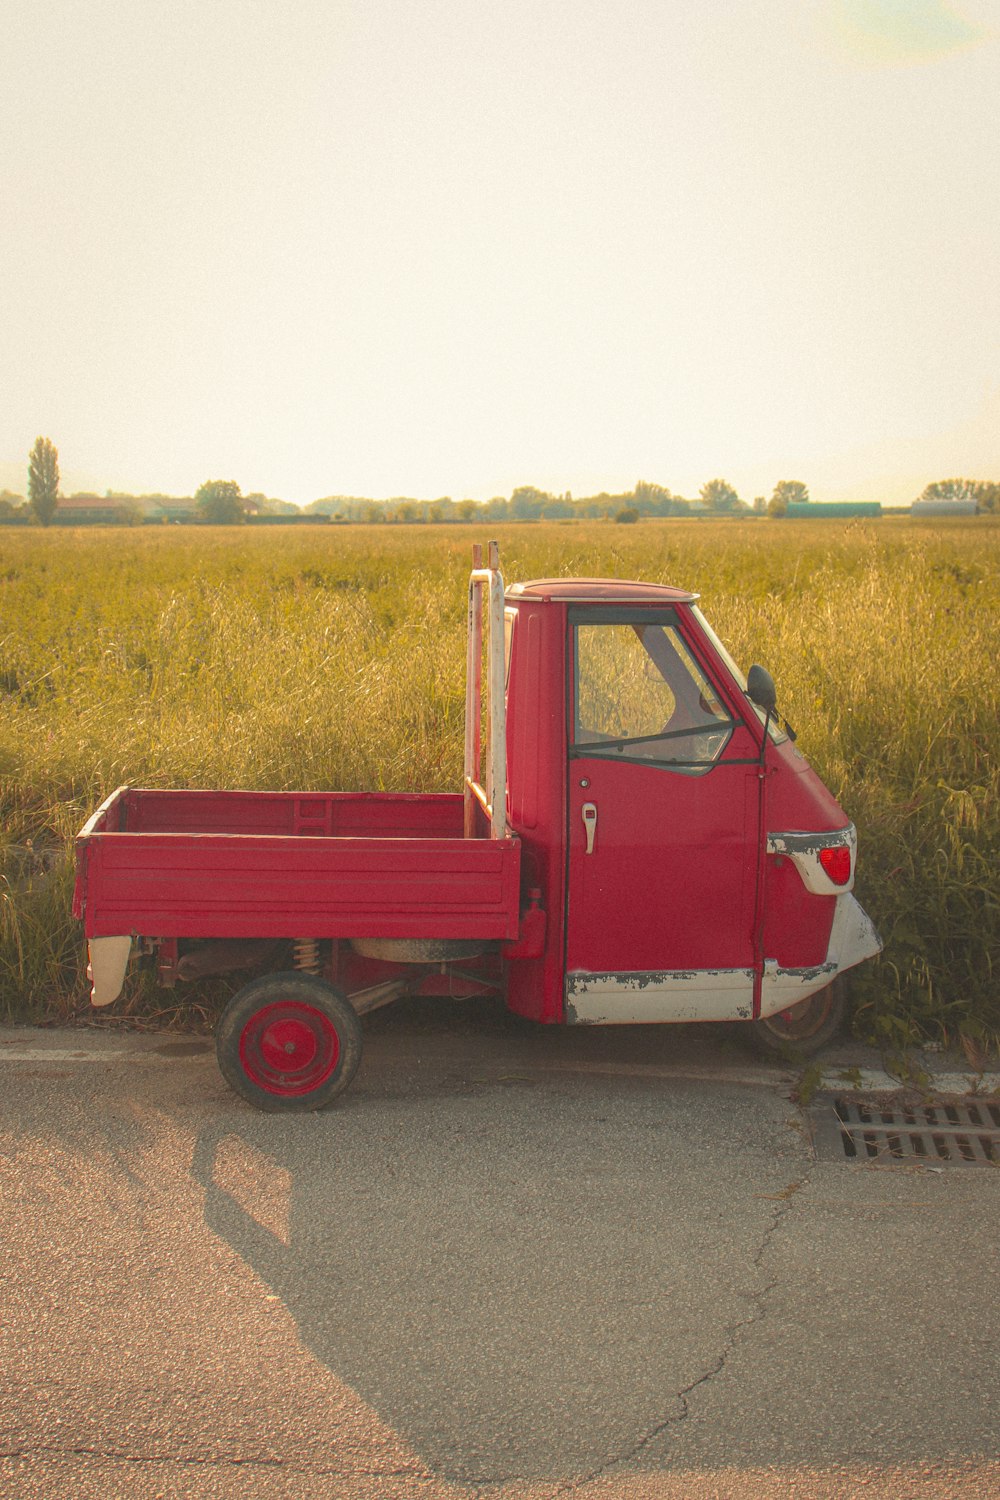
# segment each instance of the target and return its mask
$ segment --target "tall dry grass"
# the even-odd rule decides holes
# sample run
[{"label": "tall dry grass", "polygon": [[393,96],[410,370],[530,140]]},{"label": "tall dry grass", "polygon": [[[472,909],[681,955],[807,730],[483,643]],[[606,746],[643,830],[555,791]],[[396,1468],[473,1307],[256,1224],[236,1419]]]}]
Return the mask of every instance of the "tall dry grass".
[{"label": "tall dry grass", "polygon": [[[305,528],[0,533],[0,814],[5,849],[0,883],[0,1014],[12,1017],[68,1016],[84,1000],[79,933],[69,914],[71,837],[92,807],[116,785],[441,790],[459,786],[462,754],[465,589],[473,532],[465,528]],[[865,1031],[895,1046],[923,1037],[994,1037],[1000,1029],[996,874],[1000,835],[997,661],[1000,657],[1000,524],[986,518],[960,524],[887,520],[844,528],[817,522],[651,522],[628,528],[602,523],[500,527],[501,554],[507,579],[574,574],[648,578],[700,590],[706,612],[739,661],[767,664],[805,752],[860,828],[859,895],[887,940],[882,962],[860,973],[858,1018]]]}]

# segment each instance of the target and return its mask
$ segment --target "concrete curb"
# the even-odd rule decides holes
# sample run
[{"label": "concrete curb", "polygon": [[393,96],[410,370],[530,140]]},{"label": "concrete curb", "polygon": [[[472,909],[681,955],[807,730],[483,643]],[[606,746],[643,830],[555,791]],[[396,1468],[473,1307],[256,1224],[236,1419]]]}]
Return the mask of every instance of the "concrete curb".
[{"label": "concrete curb", "polygon": [[986,1097],[1000,1093],[1000,1073],[927,1072],[913,1080],[898,1078],[878,1069],[842,1067],[823,1071],[817,1088],[823,1092],[896,1093],[905,1090],[914,1090],[924,1093],[948,1095]]},{"label": "concrete curb", "polygon": [[[37,1030],[15,1028],[0,1031],[0,1064],[68,1064],[153,1063],[162,1065],[213,1052],[212,1039],[185,1037],[167,1033],[139,1033],[124,1040],[119,1036],[90,1032],[73,1038],[77,1045],[66,1045],[67,1033],[40,1034]],[[555,1073],[581,1073],[610,1077],[752,1086],[795,1088],[810,1065],[781,1063],[719,1066],[712,1060],[672,1065],[573,1058],[520,1058],[505,1060],[502,1071],[539,1077]],[[896,1094],[905,1091],[946,1096],[1000,1098],[1000,1072],[934,1071],[920,1064],[914,1078],[896,1077],[878,1068],[842,1061],[824,1066],[810,1086],[812,1093]],[[453,1051],[441,1050],[440,1063],[460,1061],[483,1069],[483,1061],[474,1047],[467,1056],[457,1060]]]}]

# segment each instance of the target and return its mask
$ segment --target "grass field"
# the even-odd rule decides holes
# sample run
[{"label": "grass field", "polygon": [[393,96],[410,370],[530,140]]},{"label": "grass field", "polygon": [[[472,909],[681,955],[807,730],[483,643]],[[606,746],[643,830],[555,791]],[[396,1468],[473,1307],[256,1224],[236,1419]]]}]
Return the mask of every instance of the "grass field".
[{"label": "grass field", "polygon": [[[80,933],[70,914],[70,838],[95,804],[117,785],[457,790],[461,779],[465,593],[472,541],[485,536],[466,527],[0,531],[0,801],[5,854],[0,899],[0,1017],[63,1018],[86,1009]],[[887,940],[883,960],[860,973],[856,1025],[894,1048],[923,1037],[995,1041],[1000,1025],[1000,917],[996,878],[1000,838],[1000,520],[916,524],[901,518],[844,527],[822,522],[550,523],[499,528],[507,580],[558,574],[601,574],[669,582],[698,590],[707,614],[738,660],[768,665],[802,748],[859,827],[859,895]]]}]

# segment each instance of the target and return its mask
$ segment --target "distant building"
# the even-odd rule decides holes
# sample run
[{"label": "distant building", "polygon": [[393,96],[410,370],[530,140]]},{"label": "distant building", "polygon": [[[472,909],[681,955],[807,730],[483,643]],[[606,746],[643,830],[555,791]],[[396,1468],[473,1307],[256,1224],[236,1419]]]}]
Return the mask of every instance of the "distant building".
[{"label": "distant building", "polygon": [[190,497],[156,497],[144,505],[146,523],[188,523],[197,520],[197,511],[194,499]]},{"label": "distant building", "polygon": [[910,514],[915,517],[938,516],[961,516],[976,515],[979,509],[977,501],[973,498],[951,500],[935,498],[915,501],[910,508]]},{"label": "distant building", "polygon": [[828,519],[845,519],[863,517],[877,517],[882,515],[882,507],[880,502],[837,502],[793,501],[788,504],[787,518]]},{"label": "distant building", "polygon": [[53,521],[57,525],[118,525],[132,523],[136,518],[134,509],[113,499],[105,499],[93,494],[79,494],[68,497],[60,497]]}]

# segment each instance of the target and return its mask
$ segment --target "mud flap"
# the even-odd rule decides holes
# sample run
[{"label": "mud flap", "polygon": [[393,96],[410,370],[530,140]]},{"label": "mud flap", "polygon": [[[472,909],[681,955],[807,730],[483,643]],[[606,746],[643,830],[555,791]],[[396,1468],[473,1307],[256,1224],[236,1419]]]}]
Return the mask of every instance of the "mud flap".
[{"label": "mud flap", "polygon": [[102,1007],[113,1003],[121,994],[132,944],[131,936],[92,937],[88,942],[89,956],[87,976],[91,983],[91,1004],[95,1007]]}]

